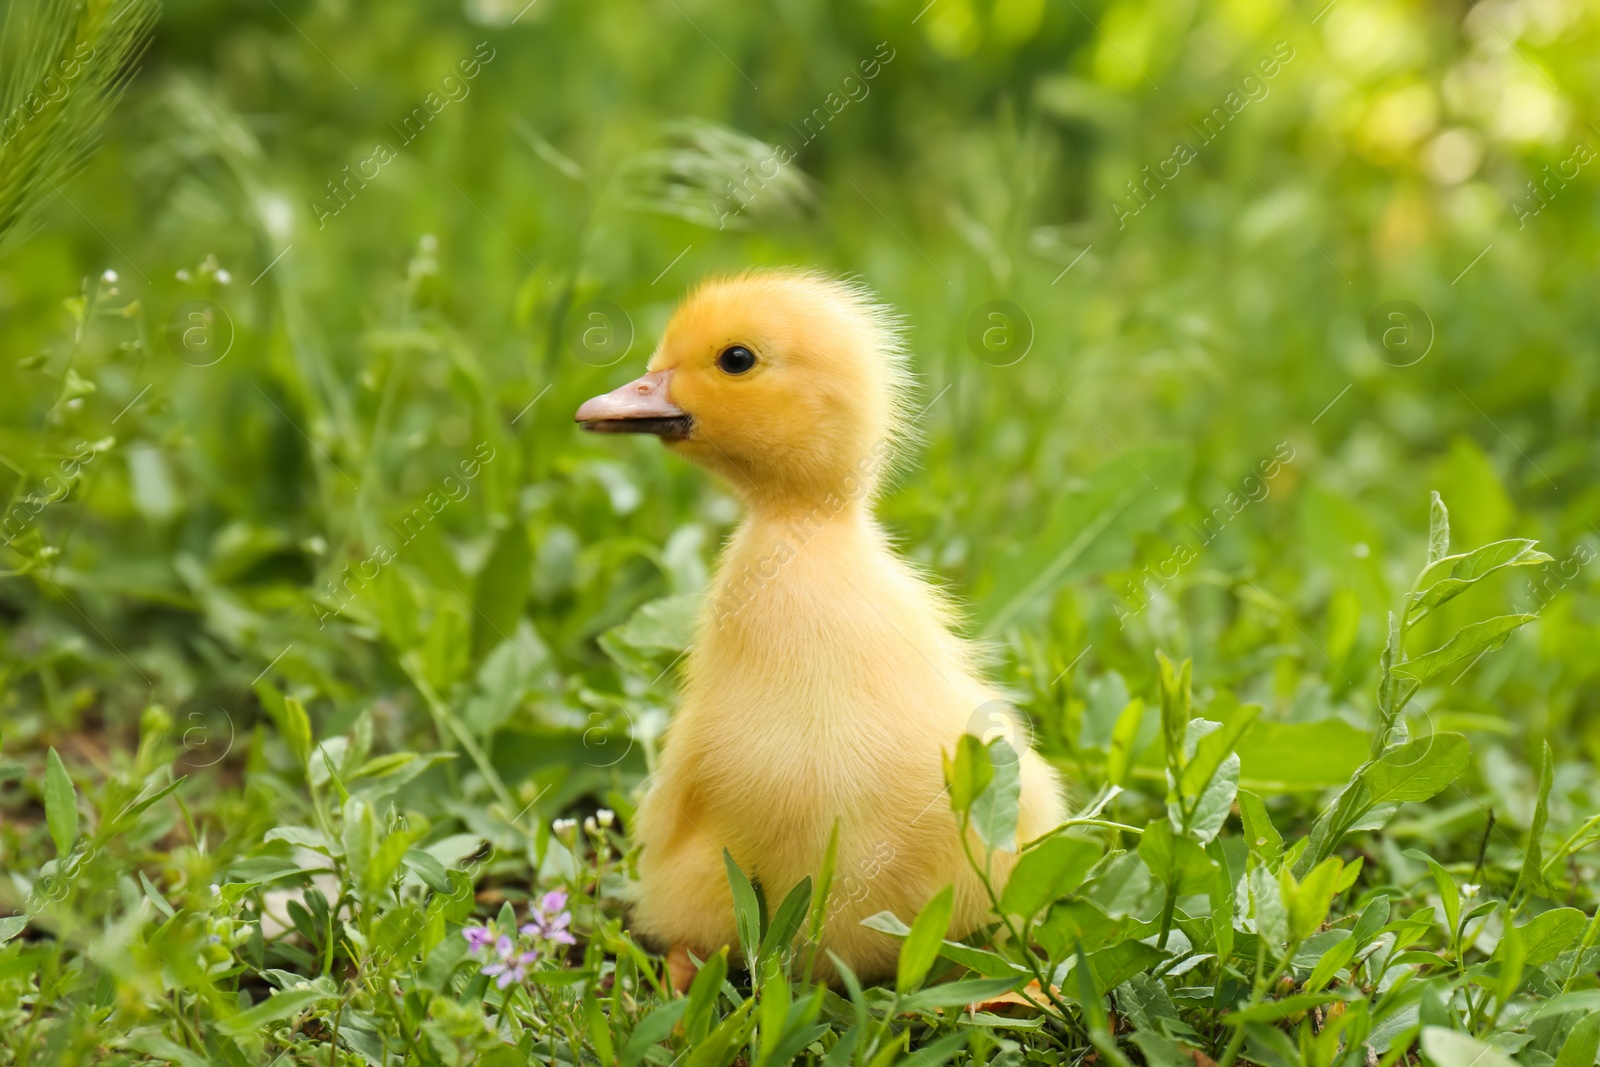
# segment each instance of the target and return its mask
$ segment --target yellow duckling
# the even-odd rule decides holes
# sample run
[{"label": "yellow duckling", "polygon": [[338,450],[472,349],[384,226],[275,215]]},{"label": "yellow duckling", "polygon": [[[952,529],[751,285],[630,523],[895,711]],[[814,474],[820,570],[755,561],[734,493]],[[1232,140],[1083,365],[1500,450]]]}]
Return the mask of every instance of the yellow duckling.
[{"label": "yellow duckling", "polygon": [[[952,937],[983,924],[990,902],[964,858],[940,763],[998,694],[982,680],[973,648],[950,630],[956,614],[941,592],[896,553],[870,506],[907,426],[907,357],[890,314],[860,288],[810,272],[759,272],[706,283],[677,309],[644,377],[582,404],[575,419],[589,431],[656,433],[672,450],[724,476],[748,511],[723,552],[686,663],[681,707],[668,731],[634,831],[642,845],[634,931],[669,948],[676,983],[691,975],[685,949],[702,958],[737,940],[723,848],[763,889],[772,907],[806,876],[817,879],[836,819],[840,830],[835,879],[822,942],[865,980],[891,975],[897,961],[898,940],[860,925],[861,919],[886,909],[908,922],[937,891],[955,884]],[[1022,754],[1019,841],[1054,829],[1064,818],[1056,773],[1029,750]],[[992,868],[1003,883],[1016,857],[996,852]]]}]

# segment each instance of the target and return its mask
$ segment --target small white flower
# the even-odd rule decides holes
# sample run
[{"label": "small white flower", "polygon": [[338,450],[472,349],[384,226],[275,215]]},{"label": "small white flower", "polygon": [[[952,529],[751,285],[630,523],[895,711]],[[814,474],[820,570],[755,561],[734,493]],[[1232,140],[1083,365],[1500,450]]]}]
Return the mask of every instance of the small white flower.
[{"label": "small white flower", "polygon": [[608,829],[613,826],[615,818],[615,814],[611,809],[601,808],[597,810],[595,817],[602,828]]},{"label": "small white flower", "polygon": [[219,268],[215,273],[215,277],[217,282],[222,285],[228,285],[231,281],[231,274],[225,269]]},{"label": "small white flower", "polygon": [[1465,883],[1462,887],[1462,893],[1468,899],[1472,899],[1476,897],[1481,889],[1481,884]]},{"label": "small white flower", "polygon": [[190,280],[190,272],[186,269],[178,269],[175,275],[176,279],[182,282],[186,282]]},{"label": "small white flower", "polygon": [[112,269],[106,269],[101,276],[102,281],[109,284],[117,282],[119,277],[116,271]]},{"label": "small white flower", "polygon": [[569,844],[577,825],[576,819],[564,818],[555,820],[552,824],[552,830],[557,839]]},{"label": "small white flower", "polygon": [[591,816],[584,819],[583,826],[586,833],[592,836],[600,834],[599,828],[595,819]]}]

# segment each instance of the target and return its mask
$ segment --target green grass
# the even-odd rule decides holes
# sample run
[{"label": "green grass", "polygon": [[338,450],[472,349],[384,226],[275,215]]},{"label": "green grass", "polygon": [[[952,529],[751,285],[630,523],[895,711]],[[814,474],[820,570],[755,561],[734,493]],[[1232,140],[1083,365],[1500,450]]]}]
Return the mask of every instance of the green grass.
[{"label": "green grass", "polygon": [[[1019,1062],[1221,1067],[1591,1067],[1600,1033],[1599,821],[1598,376],[1595,5],[1426,5],[939,0],[923,3],[297,3],[122,6],[18,0],[8,8],[3,101],[31,117],[0,150],[0,541],[0,1063],[868,1065]],[[856,274],[906,317],[919,384],[919,446],[879,509],[907,552],[960,597],[1041,752],[1063,769],[1075,822],[1027,849],[988,929],[941,944],[938,909],[871,920],[906,942],[896,983],[826,990],[806,980],[829,899],[872,889],[864,872],[832,871],[788,900],[765,899],[732,867],[742,945],[713,958],[686,999],[663,992],[663,963],[627,933],[631,810],[674,704],[675,665],[734,506],[725,491],[648,440],[580,437],[569,419],[578,402],[637,373],[681,293],[701,276],[768,263]],[[986,842],[1010,837],[1006,761],[974,739],[947,766],[956,813]],[[538,957],[502,989],[462,931],[513,932],[539,903],[570,914],[576,945],[516,934]],[[25,103],[50,62],[87,42],[99,58],[37,110]],[[1039,980],[1025,1004],[963,1009]]]}]

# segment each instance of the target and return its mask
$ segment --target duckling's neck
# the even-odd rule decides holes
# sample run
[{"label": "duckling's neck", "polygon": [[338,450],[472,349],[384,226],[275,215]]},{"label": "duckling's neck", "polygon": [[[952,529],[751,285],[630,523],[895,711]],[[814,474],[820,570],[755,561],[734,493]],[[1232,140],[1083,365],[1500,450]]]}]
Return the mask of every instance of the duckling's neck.
[{"label": "duckling's neck", "polygon": [[750,501],[747,514],[732,537],[723,556],[713,593],[712,618],[722,624],[732,621],[759,601],[766,601],[772,586],[787,586],[802,574],[814,582],[824,572],[848,581],[851,573],[870,572],[892,557],[885,534],[872,515],[869,499],[837,492],[818,499],[805,498]]}]

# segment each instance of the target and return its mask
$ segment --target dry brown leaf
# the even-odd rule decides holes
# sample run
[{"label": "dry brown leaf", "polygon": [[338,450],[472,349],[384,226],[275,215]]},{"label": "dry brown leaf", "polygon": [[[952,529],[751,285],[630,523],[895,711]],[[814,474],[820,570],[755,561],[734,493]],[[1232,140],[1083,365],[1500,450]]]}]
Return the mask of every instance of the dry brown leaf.
[{"label": "dry brown leaf", "polygon": [[[1049,1002],[1037,980],[1029,983],[1023,990],[1007,992],[967,1006],[969,1011],[993,1011],[997,1009],[1019,1005],[1034,1011],[1040,1010],[1038,1006],[1049,1007]],[[1059,987],[1052,987],[1052,991],[1059,996],[1060,992]],[[1032,1002],[1023,995],[1032,996]]]}]

